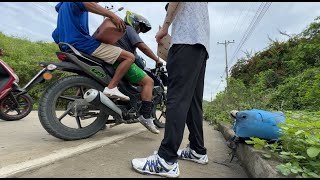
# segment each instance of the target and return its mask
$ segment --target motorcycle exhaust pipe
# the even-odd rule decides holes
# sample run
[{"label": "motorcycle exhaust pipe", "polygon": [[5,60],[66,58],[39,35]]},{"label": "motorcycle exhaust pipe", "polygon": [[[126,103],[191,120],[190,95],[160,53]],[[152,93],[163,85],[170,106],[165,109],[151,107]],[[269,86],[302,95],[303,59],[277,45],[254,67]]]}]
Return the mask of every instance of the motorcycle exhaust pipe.
[{"label": "motorcycle exhaust pipe", "polygon": [[102,93],[102,92],[95,89],[89,89],[89,90],[85,92],[84,97],[85,101],[89,103],[98,107],[101,111],[105,111],[115,118],[119,118],[122,119],[122,112],[120,108],[115,104],[106,96]]}]

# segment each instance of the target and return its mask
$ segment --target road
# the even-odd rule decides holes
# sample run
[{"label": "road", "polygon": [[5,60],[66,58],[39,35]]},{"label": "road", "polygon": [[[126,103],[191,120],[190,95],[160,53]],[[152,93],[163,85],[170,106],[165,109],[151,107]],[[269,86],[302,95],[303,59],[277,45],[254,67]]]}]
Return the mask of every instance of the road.
[{"label": "road", "polygon": [[[157,135],[153,134],[145,129],[141,124],[121,125],[112,128],[108,128],[87,139],[76,141],[63,141],[48,134],[42,127],[37,116],[37,112],[33,111],[29,116],[22,120],[13,122],[8,122],[0,120],[0,131],[2,135],[0,138],[0,177],[43,178],[63,177],[72,178],[80,177],[87,178],[99,178],[106,177],[110,178],[131,177],[135,178],[158,177],[142,175],[134,171],[131,166],[131,159],[139,157],[145,157],[152,154],[158,148],[163,137],[164,129],[161,129],[161,133]],[[230,161],[229,150],[221,133],[215,130],[205,122],[204,127],[205,144],[208,150],[209,162],[206,166],[187,161],[179,160],[180,168],[180,177],[219,178],[245,178],[247,176],[237,160]],[[188,131],[186,127],[183,143],[180,147],[185,147],[187,144]]]}]

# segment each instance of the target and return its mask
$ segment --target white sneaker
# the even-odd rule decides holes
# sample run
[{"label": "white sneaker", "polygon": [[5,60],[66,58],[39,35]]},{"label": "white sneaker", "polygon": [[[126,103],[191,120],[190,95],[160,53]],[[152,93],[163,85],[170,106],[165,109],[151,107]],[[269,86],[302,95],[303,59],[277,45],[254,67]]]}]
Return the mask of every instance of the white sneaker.
[{"label": "white sneaker", "polygon": [[176,162],[171,165],[170,165],[162,158],[157,154],[156,153],[146,158],[139,158],[133,159],[131,163],[133,168],[140,173],[145,174],[150,174],[162,176],[171,178],[176,177],[177,177],[180,175],[179,166],[178,162]]},{"label": "white sneaker", "polygon": [[154,118],[151,118],[145,119],[142,115],[138,117],[139,122],[143,125],[150,131],[155,134],[159,134],[160,132],[156,127],[153,121],[154,121]]},{"label": "white sneaker", "polygon": [[206,153],[206,155],[202,155],[198,154],[193,150],[189,147],[189,144],[187,147],[183,149],[179,149],[177,153],[179,159],[182,159],[191,161],[196,162],[202,164],[207,164],[208,162],[208,157]]},{"label": "white sneaker", "polygon": [[106,86],[103,92],[103,94],[104,94],[109,97],[112,98],[120,98],[120,100],[127,101],[131,100],[130,99],[130,98],[119,91],[117,87],[113,88],[114,89],[110,89],[107,87]]}]

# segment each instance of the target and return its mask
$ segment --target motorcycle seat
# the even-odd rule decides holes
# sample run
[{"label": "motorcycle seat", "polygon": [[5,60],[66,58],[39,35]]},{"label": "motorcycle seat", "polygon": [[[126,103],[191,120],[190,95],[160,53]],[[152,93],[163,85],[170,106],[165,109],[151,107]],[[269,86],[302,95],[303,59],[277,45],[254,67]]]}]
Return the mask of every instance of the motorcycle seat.
[{"label": "motorcycle seat", "polygon": [[[78,50],[77,50],[83,57],[84,55],[85,58],[75,55],[75,53],[72,49],[68,49],[63,52],[66,52],[72,54],[80,58],[85,61],[87,61],[87,59],[84,59],[87,58],[96,62],[104,66],[108,72],[110,76],[112,76],[113,77],[115,73],[115,70],[112,65],[111,65],[107,63],[101,59],[91,55],[85,53]],[[129,81],[124,78],[121,80],[130,87],[130,89],[136,92],[140,92],[139,93],[143,90],[142,89],[138,84],[133,84],[129,82]]]}]

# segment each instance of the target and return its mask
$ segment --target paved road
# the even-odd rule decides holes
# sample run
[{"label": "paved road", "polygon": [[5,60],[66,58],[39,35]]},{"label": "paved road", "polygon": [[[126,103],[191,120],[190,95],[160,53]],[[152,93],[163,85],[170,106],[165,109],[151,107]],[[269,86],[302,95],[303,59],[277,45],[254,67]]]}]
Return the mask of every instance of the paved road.
[{"label": "paved road", "polygon": [[[38,178],[63,177],[73,178],[74,177],[86,177],[90,178],[97,177],[113,177],[117,178],[124,177],[144,178],[158,176],[146,176],[135,172],[131,167],[130,162],[132,158],[141,157],[145,157],[152,154],[154,150],[157,150],[163,137],[164,128],[161,130],[161,134],[157,135],[148,132],[141,124],[121,125],[117,126],[111,129],[107,129],[88,139],[76,141],[63,141],[53,137],[46,132],[42,127],[37,116],[37,112],[32,112],[28,117],[22,120],[13,122],[8,122],[0,120],[0,131],[2,135],[0,138],[0,177],[25,177],[29,178],[33,177]],[[213,129],[213,127],[205,123],[204,131],[205,133],[205,143],[208,150],[209,162],[207,165],[201,165],[191,162],[179,160],[181,173],[180,177],[197,177],[204,178],[209,177],[242,178],[247,176],[242,168],[236,160],[229,164],[230,157],[228,154],[230,151],[225,144],[221,133]],[[185,136],[182,146],[186,146],[188,131],[186,127]]]}]

